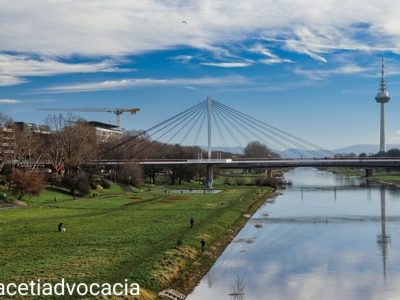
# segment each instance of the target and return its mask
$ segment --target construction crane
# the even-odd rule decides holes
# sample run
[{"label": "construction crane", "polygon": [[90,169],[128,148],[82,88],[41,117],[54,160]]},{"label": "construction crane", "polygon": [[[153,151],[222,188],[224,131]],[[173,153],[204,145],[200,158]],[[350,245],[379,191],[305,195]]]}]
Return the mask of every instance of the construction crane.
[{"label": "construction crane", "polygon": [[42,108],[37,110],[46,111],[54,111],[75,112],[110,112],[115,114],[116,118],[116,126],[120,128],[120,118],[121,114],[125,112],[130,112],[132,115],[141,110],[138,108]]}]

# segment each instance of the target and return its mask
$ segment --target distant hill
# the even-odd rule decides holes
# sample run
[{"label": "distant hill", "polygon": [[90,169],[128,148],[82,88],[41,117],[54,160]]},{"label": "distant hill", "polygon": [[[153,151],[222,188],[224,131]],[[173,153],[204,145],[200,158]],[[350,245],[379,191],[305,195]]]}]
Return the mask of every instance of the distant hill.
[{"label": "distant hill", "polygon": [[[371,154],[371,153],[375,154],[375,153],[379,152],[379,145],[365,144],[355,144],[357,145],[352,145],[341,148],[330,150],[331,152],[339,154],[345,154],[354,153],[358,155],[362,153]],[[305,157],[323,157],[328,155],[321,151],[316,151],[314,152],[297,149],[288,149],[281,152],[282,157],[296,157],[300,156],[295,154],[299,153]],[[390,144],[386,146],[387,150],[395,148],[399,148],[400,145]]]},{"label": "distant hill", "polygon": [[[228,152],[235,154],[242,154],[243,152],[241,148],[239,147],[226,147],[228,148],[223,147],[213,146],[212,149],[212,151],[217,151],[226,152],[228,149]],[[207,146],[200,146],[203,150],[207,151]]]},{"label": "distant hill", "polygon": [[[379,145],[367,144],[355,144],[357,145],[352,145],[336,149],[330,151],[334,153],[341,154],[355,153],[357,155],[364,153],[368,154],[373,153],[377,153],[379,150]],[[296,149],[287,149],[280,152],[281,156],[290,158],[295,157],[299,157],[299,155],[303,155],[305,157],[323,157],[328,155],[324,152],[318,151],[313,152],[304,150]],[[240,147],[228,147],[229,152],[236,154],[242,154],[242,151]],[[385,147],[389,150],[395,148],[400,148],[400,146],[395,144],[389,144]],[[213,147],[213,151],[226,151],[225,147]],[[207,146],[200,147],[207,151]]]},{"label": "distant hill", "polygon": [[[369,154],[370,153],[377,153],[379,150],[379,145],[363,144],[358,144],[354,145],[348,146],[334,150],[333,151],[333,152],[338,153],[354,153],[358,155],[358,154],[365,153]],[[389,150],[395,148],[399,148],[399,145],[391,144],[390,144],[386,146],[386,149]]]}]

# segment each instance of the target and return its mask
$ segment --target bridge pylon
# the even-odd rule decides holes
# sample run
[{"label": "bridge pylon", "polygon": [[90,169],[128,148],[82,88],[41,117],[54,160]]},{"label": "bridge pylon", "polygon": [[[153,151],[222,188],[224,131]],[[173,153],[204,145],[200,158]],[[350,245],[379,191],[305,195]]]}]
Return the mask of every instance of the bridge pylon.
[{"label": "bridge pylon", "polygon": [[207,164],[207,188],[211,189],[212,187],[213,189],[213,164]]},{"label": "bridge pylon", "polygon": [[[206,100],[207,102],[207,108],[208,128],[208,148],[207,146],[208,154],[208,160],[212,160],[212,147],[211,142],[212,138],[211,134],[211,126],[212,126],[211,122],[212,110],[212,100],[210,96],[208,96]],[[207,164],[207,188],[211,189],[213,186],[213,165],[211,164]]]}]

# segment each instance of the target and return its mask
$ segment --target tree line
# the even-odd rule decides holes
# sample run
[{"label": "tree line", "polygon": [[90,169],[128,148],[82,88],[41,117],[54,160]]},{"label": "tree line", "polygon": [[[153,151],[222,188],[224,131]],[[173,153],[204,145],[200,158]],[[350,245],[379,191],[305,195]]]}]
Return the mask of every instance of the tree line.
[{"label": "tree line", "polygon": [[[89,192],[88,186],[100,181],[99,175],[108,174],[110,180],[141,187],[146,179],[151,183],[174,184],[180,184],[184,181],[204,181],[206,175],[204,167],[197,165],[155,166],[148,166],[142,167],[136,164],[130,164],[115,166],[109,170],[90,164],[91,161],[102,159],[193,159],[207,156],[206,152],[201,147],[162,143],[153,140],[141,131],[124,131],[122,136],[111,138],[104,142],[97,137],[95,128],[89,125],[85,120],[73,115],[51,114],[45,120],[45,130],[37,132],[26,128],[0,113],[0,122],[13,129],[13,151],[9,153],[5,160],[2,172],[10,184],[9,187],[21,198],[26,194],[35,195],[42,191],[46,182],[68,188],[72,195],[83,195]],[[246,146],[243,157],[258,158],[277,157],[276,153],[272,152],[266,145],[253,141]],[[232,158],[232,153],[219,151],[218,156],[222,158]],[[44,166],[52,171],[47,175],[38,171]],[[115,149],[115,145],[129,139],[133,141]],[[219,169],[215,169],[216,177]],[[101,182],[106,186],[106,182]]]}]

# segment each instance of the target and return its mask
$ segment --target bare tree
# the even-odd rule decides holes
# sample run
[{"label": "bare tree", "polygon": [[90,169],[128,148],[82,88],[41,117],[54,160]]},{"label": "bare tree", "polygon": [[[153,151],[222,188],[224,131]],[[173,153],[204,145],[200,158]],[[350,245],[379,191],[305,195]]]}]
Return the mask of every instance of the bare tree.
[{"label": "bare tree", "polygon": [[18,200],[22,199],[24,195],[38,195],[44,189],[45,183],[44,176],[36,172],[29,170],[15,169],[10,176],[11,188],[13,192],[17,195]]},{"label": "bare tree", "polygon": [[46,156],[53,168],[57,173],[61,174],[64,168],[63,164],[63,160],[65,152],[63,145],[63,141],[61,137],[61,133],[65,125],[65,117],[61,114],[53,114],[47,116],[45,123],[51,129],[51,134],[44,137],[43,141],[43,145],[45,148],[45,152]]},{"label": "bare tree", "polygon": [[5,114],[0,112],[0,126],[1,124],[6,125],[10,125],[12,122],[12,118]]},{"label": "bare tree", "polygon": [[275,157],[279,157],[279,155],[270,150],[267,145],[261,143],[257,141],[252,141],[245,147],[244,152],[245,157],[250,158],[260,158]]},{"label": "bare tree", "polygon": [[63,142],[63,146],[65,150],[63,161],[67,172],[71,172],[72,168],[87,163],[91,160],[97,158],[98,153],[99,151],[95,129],[86,124],[83,120],[77,120],[73,126],[69,125],[64,128],[61,134],[61,137]]},{"label": "bare tree", "polygon": [[95,129],[91,127],[83,120],[69,114],[66,119],[63,115],[59,114],[60,115],[51,115],[46,119],[46,123],[52,130],[52,134],[45,138],[46,155],[53,167],[59,174],[64,170],[69,173],[74,168],[86,163],[93,159],[97,158],[99,153],[99,146],[97,140]]}]

